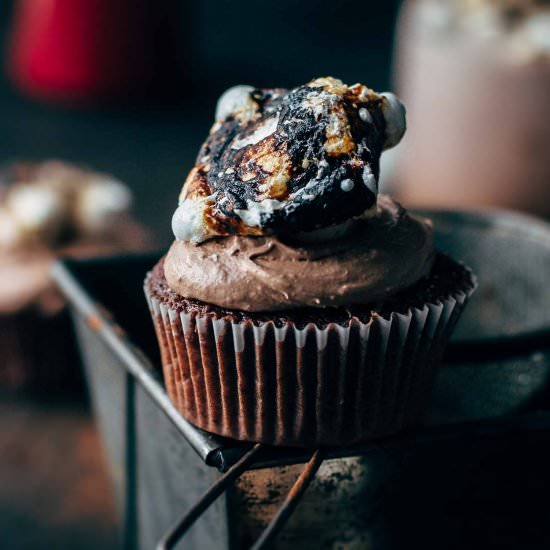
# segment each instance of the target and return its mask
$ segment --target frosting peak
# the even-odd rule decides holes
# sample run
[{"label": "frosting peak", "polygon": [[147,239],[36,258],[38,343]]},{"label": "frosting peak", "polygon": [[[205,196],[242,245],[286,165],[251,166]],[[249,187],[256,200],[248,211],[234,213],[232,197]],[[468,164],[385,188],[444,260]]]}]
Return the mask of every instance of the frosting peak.
[{"label": "frosting peak", "polygon": [[375,205],[378,191],[379,159],[383,150],[398,144],[405,130],[405,109],[393,94],[379,94],[361,84],[348,86],[336,79],[327,77],[317,79],[291,90],[279,89],[256,89],[242,85],[227,90],[219,100],[216,112],[216,121],[199,153],[196,164],[188,176],[181,194],[179,206],[172,219],[172,227],[177,240],[198,243],[218,236],[241,235],[257,236],[280,235],[314,230],[337,224],[358,216]]}]

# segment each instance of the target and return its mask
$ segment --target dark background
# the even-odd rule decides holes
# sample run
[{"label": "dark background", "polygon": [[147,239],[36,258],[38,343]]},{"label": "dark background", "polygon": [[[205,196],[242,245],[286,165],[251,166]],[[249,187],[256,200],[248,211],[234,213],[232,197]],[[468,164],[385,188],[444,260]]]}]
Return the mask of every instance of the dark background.
[{"label": "dark background", "polygon": [[[58,158],[87,164],[99,170],[110,172],[130,184],[136,195],[135,211],[139,219],[154,229],[163,245],[170,240],[169,222],[180,188],[212,121],[216,97],[228,86],[240,83],[269,87],[298,85],[318,76],[335,76],[350,84],[359,81],[379,90],[389,87],[392,40],[398,0],[381,2],[344,0],[332,1],[255,0],[149,1],[150,43],[159,60],[155,78],[144,97],[122,97],[108,103],[73,107],[38,102],[23,95],[12,85],[3,70],[0,80],[0,160]],[[0,4],[0,38],[6,43],[13,2],[2,0]]]}]

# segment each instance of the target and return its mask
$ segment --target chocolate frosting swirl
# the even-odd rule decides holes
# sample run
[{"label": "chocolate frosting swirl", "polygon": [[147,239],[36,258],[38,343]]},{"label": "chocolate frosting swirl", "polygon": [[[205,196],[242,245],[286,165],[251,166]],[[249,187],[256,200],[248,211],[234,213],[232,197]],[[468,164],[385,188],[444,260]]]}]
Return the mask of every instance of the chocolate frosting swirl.
[{"label": "chocolate frosting swirl", "polygon": [[197,246],[189,242],[175,241],[166,257],[164,268],[168,284],[177,294],[227,308],[248,311],[277,311],[310,306],[315,307],[347,306],[372,303],[409,286],[430,272],[434,256],[432,228],[429,221],[411,215],[387,196],[379,195],[376,215],[368,218],[356,220],[343,235],[335,239],[321,242],[295,242],[275,236],[234,236],[209,240]]}]

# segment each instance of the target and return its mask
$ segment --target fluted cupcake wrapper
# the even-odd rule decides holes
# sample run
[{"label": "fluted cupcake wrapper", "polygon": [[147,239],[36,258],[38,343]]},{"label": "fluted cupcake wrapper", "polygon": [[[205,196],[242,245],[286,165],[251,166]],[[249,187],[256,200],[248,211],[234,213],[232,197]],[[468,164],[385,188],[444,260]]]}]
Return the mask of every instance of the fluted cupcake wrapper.
[{"label": "fluted cupcake wrapper", "polygon": [[169,396],[185,418],[195,425],[210,432],[236,439],[279,445],[311,446],[348,444],[392,433],[415,421],[424,408],[432,385],[434,369],[442,356],[445,346],[472,289],[461,290],[444,300],[409,310],[406,314],[394,313],[385,318],[375,314],[367,324],[353,318],[347,327],[332,323],[322,329],[311,323],[301,328],[288,321],[281,327],[270,321],[258,326],[247,320],[236,322],[228,318],[218,318],[212,313],[202,314],[173,310],[152,294],[146,281],[145,290],[160,346],[165,382]]}]

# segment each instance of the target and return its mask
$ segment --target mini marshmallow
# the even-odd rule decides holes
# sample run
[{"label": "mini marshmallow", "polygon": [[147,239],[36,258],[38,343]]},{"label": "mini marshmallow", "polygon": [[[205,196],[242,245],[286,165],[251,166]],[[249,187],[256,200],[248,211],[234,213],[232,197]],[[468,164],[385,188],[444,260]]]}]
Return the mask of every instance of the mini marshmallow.
[{"label": "mini marshmallow", "polygon": [[424,0],[418,3],[418,7],[414,14],[415,19],[417,19],[419,24],[426,27],[431,30],[438,32],[449,30],[453,25],[456,14],[453,11],[453,7],[451,3],[443,2],[436,0]]},{"label": "mini marshmallow", "polygon": [[250,100],[250,93],[255,90],[252,86],[246,85],[237,85],[226,90],[220,97],[217,103],[215,115],[216,120],[219,121],[223,120],[240,109],[245,108],[248,104]]},{"label": "mini marshmallow", "polygon": [[188,241],[199,243],[207,237],[207,230],[204,217],[205,212],[209,204],[214,199],[211,195],[210,197],[190,198],[184,199],[173,214],[171,226],[174,235],[177,240]]},{"label": "mini marshmallow", "polygon": [[341,181],[340,185],[341,189],[345,192],[349,192],[353,190],[354,186],[354,181],[348,178]]},{"label": "mini marshmallow", "polygon": [[376,196],[378,192],[378,188],[377,181],[374,175],[371,171],[368,165],[364,167],[362,175],[364,183],[368,190]]},{"label": "mini marshmallow", "polygon": [[386,124],[386,136],[384,144],[384,150],[391,148],[398,144],[406,131],[406,109],[399,99],[392,92],[386,92],[379,95],[385,98],[385,101],[382,108]]},{"label": "mini marshmallow", "polygon": [[524,50],[528,50],[535,55],[550,55],[550,11],[546,13],[536,13],[526,19],[518,34],[521,40],[525,42]]},{"label": "mini marshmallow", "polygon": [[365,108],[360,108],[358,112],[361,120],[366,123],[372,124],[373,120],[371,115],[367,109]]},{"label": "mini marshmallow", "polygon": [[281,201],[273,199],[265,199],[258,202],[247,200],[247,209],[235,209],[235,212],[247,226],[260,227],[261,225],[261,218],[262,214],[271,214],[275,211],[283,207],[285,205]]}]

